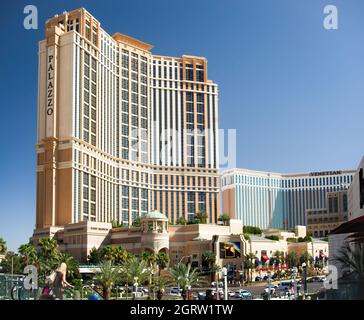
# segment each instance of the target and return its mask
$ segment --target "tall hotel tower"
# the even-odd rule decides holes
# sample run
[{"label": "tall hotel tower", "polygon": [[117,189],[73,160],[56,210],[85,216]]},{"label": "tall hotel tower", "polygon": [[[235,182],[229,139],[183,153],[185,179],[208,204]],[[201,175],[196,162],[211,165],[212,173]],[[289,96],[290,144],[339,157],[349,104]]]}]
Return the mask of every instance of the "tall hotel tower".
[{"label": "tall hotel tower", "polygon": [[86,221],[105,222],[115,221],[121,224],[131,225],[136,218],[156,209],[167,215],[170,221],[175,222],[183,218],[187,221],[194,219],[196,212],[205,210],[209,222],[214,223],[219,215],[218,132],[218,86],[207,78],[207,60],[202,57],[191,56],[173,57],[156,56],[150,52],[153,46],[120,33],[111,36],[102,29],[99,22],[83,8],[50,18],[46,24],[46,39],[39,43],[39,73],[37,151],[37,188],[36,229],[42,229]]}]

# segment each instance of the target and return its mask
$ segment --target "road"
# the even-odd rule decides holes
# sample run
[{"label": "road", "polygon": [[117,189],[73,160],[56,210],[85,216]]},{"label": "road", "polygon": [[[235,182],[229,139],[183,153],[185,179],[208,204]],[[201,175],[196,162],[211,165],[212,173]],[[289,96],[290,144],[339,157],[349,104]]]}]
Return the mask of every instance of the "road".
[{"label": "road", "polygon": [[[263,293],[265,288],[268,284],[264,282],[261,283],[255,284],[239,287],[228,287],[228,290],[234,292],[240,288],[248,291],[251,292],[254,298],[261,297],[262,293]],[[307,285],[307,289],[308,293],[314,293],[318,292],[322,287],[323,289],[323,283],[321,282],[314,282],[312,283],[308,283]],[[192,291],[195,292],[206,292],[206,289],[211,289],[209,288],[193,288]],[[301,292],[303,292],[303,286],[301,286]],[[282,292],[284,291],[279,291]]]},{"label": "road", "polygon": [[[253,285],[243,286],[242,289],[244,289],[252,293],[253,296],[256,297],[261,296],[267,284],[265,283],[264,283],[257,285]],[[321,282],[315,282],[311,283],[307,283],[307,289],[308,293],[314,293],[318,292],[322,287],[323,289],[323,283]],[[303,285],[301,288],[301,293],[303,290]]]}]

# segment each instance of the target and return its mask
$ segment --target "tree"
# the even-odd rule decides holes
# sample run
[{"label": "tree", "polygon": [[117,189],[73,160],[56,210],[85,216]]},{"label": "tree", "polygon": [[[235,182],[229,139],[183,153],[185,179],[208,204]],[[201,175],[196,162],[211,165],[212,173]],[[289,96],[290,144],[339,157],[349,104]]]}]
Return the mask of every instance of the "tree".
[{"label": "tree", "polygon": [[168,267],[168,266],[170,262],[169,256],[164,252],[159,252],[156,256],[156,257],[155,261],[158,267],[158,273],[159,277],[161,275],[161,271]]},{"label": "tree", "polygon": [[114,264],[115,258],[115,252],[114,248],[110,245],[107,245],[101,249],[101,255],[100,253],[101,260],[105,260],[112,261]]},{"label": "tree", "polygon": [[340,263],[340,268],[342,269],[343,279],[352,282],[357,287],[357,291],[355,294],[355,299],[364,299],[364,286],[362,285],[364,282],[364,248],[363,237],[358,233],[354,233],[352,239],[352,244],[347,244],[338,252],[338,256],[333,259]]},{"label": "tree", "polygon": [[299,260],[300,262],[300,264],[306,263],[308,267],[313,261],[314,260],[312,256],[309,252],[305,251],[307,252],[305,252],[301,255]]},{"label": "tree", "polygon": [[124,248],[120,246],[114,248],[114,261],[117,265],[121,265],[129,258],[129,254],[127,250]]},{"label": "tree", "polygon": [[223,222],[223,226],[224,225],[226,226],[228,223],[230,219],[229,215],[228,213],[224,213],[221,215],[220,216],[218,220]]},{"label": "tree", "polygon": [[246,234],[260,235],[262,234],[262,230],[258,227],[252,226],[243,226],[243,233]]},{"label": "tree", "polygon": [[136,258],[135,256],[131,256],[128,260],[125,261],[121,267],[121,275],[122,279],[127,285],[132,284],[134,284],[136,279],[138,285],[146,280],[147,280],[150,272],[150,269],[148,269],[148,266],[145,260]]},{"label": "tree", "polygon": [[154,252],[150,251],[143,251],[141,257],[143,261],[145,261],[148,266],[152,267],[156,261],[156,254]]},{"label": "tree", "polygon": [[154,283],[154,287],[157,291],[157,298],[158,300],[162,300],[165,290],[165,289],[169,282],[168,278],[159,276],[155,279]]},{"label": "tree", "polygon": [[207,223],[207,215],[206,211],[202,210],[201,210],[197,212],[196,215],[195,219],[196,223],[205,224]]},{"label": "tree", "polygon": [[65,263],[67,266],[67,276],[73,279],[74,278],[80,278],[79,268],[79,264],[78,261],[76,261],[74,257],[68,254],[63,253],[59,253],[57,261],[59,266],[61,263]]},{"label": "tree", "polygon": [[287,255],[287,263],[289,267],[290,268],[297,267],[299,262],[299,259],[296,252],[293,251],[291,252]]},{"label": "tree", "polygon": [[89,263],[92,264],[99,264],[101,261],[101,255],[100,250],[97,250],[96,247],[94,247],[90,250],[89,254],[87,258]]},{"label": "tree", "polygon": [[184,217],[182,216],[178,219],[177,224],[182,225],[186,225],[186,222]]},{"label": "tree", "polygon": [[141,225],[141,219],[139,216],[133,221],[132,226],[135,227],[140,227]]},{"label": "tree", "polygon": [[0,265],[2,268],[2,273],[22,274],[23,272],[19,255],[15,254],[14,252],[8,251],[5,256],[5,258],[1,261]]},{"label": "tree", "polygon": [[28,244],[24,244],[19,247],[18,250],[18,251],[20,255],[20,260],[22,264],[24,267],[28,265],[34,265],[38,266],[39,264],[37,251],[35,247],[31,244],[29,242]]},{"label": "tree", "polygon": [[213,281],[214,280],[213,267],[215,265],[216,261],[216,254],[210,250],[206,250],[202,255],[202,268],[210,273],[211,281]]},{"label": "tree", "polygon": [[39,239],[39,244],[40,248],[38,252],[38,259],[39,261],[38,270],[41,280],[45,280],[46,276],[50,274],[53,271],[59,266],[58,262],[58,258],[60,253],[58,247],[57,241],[54,239],[44,238]]},{"label": "tree", "polygon": [[270,235],[272,236],[267,236],[264,238],[275,241],[279,241],[279,237],[275,235]]},{"label": "tree", "polygon": [[100,271],[97,271],[93,279],[94,281],[102,287],[103,292],[103,296],[105,300],[110,300],[112,286],[116,284],[119,281],[120,277],[120,268],[114,265],[113,264],[111,260],[107,260],[100,263]]},{"label": "tree", "polygon": [[187,290],[191,287],[198,284],[199,278],[199,273],[197,269],[192,269],[190,263],[187,265],[180,263],[179,263],[171,269],[170,274],[173,279],[174,283],[179,286],[182,290],[182,294],[183,300],[187,300]]},{"label": "tree", "polygon": [[58,245],[57,241],[55,239],[45,238],[41,238],[40,240],[39,238],[40,252],[41,256],[46,259],[53,259],[57,258],[58,253],[59,255]]},{"label": "tree", "polygon": [[252,271],[255,267],[255,261],[257,257],[256,256],[253,252],[251,252],[245,256],[244,265],[244,269],[247,270],[247,277],[246,277],[249,283],[250,282],[251,284],[252,280]]},{"label": "tree", "polygon": [[0,238],[0,254],[5,254],[7,252],[7,248],[6,241],[2,238]]}]

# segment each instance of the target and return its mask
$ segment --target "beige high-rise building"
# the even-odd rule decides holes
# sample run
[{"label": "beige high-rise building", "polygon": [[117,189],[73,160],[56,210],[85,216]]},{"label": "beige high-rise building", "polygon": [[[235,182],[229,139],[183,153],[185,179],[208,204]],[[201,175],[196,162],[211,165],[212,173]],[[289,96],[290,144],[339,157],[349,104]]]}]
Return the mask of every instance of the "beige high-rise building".
[{"label": "beige high-rise building", "polygon": [[150,53],[153,46],[120,33],[111,36],[101,28],[100,22],[83,8],[55,16],[46,22],[46,39],[39,42],[39,70],[37,148],[37,184],[36,229],[56,232],[58,227],[83,221],[106,222],[114,221],[120,224],[131,225],[136,218],[156,209],[167,215],[169,221],[176,222],[180,219],[193,220],[197,211],[206,211],[209,223],[216,222],[219,212],[218,148],[218,86],[207,78],[207,60],[202,57],[184,55],[180,57],[157,56]]}]

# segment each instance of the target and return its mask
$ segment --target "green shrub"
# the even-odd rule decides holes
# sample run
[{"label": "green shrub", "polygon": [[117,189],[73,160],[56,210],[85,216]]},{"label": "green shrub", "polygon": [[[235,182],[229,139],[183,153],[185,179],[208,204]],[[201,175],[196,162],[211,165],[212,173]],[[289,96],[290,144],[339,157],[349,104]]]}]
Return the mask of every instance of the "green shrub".
[{"label": "green shrub", "polygon": [[265,238],[270,240],[279,241],[279,237],[275,235],[270,235],[272,236],[266,236]]},{"label": "green shrub", "polygon": [[248,234],[261,235],[262,233],[261,229],[257,227],[251,226],[243,226],[243,232],[244,234]]}]

